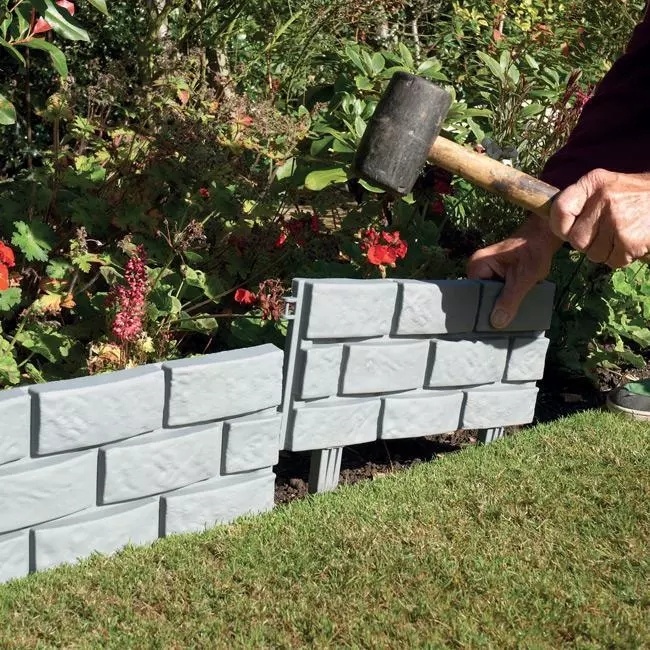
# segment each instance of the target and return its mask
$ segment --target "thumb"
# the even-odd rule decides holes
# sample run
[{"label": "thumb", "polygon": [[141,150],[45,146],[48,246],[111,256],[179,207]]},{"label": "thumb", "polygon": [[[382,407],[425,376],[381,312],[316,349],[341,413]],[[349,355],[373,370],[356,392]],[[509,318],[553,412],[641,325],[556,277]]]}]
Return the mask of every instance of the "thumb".
[{"label": "thumb", "polygon": [[519,310],[521,303],[529,292],[536,285],[536,279],[526,274],[518,273],[516,268],[509,268],[506,273],[505,283],[503,288],[493,307],[490,319],[491,325],[496,329],[502,329],[508,326],[515,318]]}]

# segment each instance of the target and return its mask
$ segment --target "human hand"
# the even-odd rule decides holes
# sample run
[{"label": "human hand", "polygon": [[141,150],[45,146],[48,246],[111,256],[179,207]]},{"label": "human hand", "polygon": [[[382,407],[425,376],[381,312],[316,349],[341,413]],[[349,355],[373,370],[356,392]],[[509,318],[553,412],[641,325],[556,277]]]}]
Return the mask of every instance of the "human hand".
[{"label": "human hand", "polygon": [[477,251],[469,260],[467,270],[468,277],[472,279],[504,279],[504,286],[493,308],[491,319],[492,326],[498,329],[507,327],[516,315],[521,303],[530,290],[549,274],[552,260],[555,253],[562,245],[562,241],[554,236],[547,225],[540,217],[532,216],[511,236],[500,242]]},{"label": "human hand", "polygon": [[590,260],[597,263],[604,263],[613,268],[619,268],[647,255],[650,250],[650,173],[628,174],[610,172],[600,168],[588,173],[559,194],[552,203],[549,226],[555,235],[571,244],[575,249],[585,253]]}]

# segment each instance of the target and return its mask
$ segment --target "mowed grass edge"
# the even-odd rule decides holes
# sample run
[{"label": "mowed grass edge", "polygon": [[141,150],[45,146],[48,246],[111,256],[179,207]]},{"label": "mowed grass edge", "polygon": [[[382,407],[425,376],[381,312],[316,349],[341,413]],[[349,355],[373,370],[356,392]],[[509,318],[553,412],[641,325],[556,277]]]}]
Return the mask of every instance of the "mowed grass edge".
[{"label": "mowed grass edge", "polygon": [[410,470],[284,506],[273,512],[200,534],[171,537],[144,548],[129,548],[111,558],[99,557],[0,586],[0,647],[205,648],[238,647],[443,647],[556,648],[643,647],[650,637],[649,563],[647,546],[650,535],[650,431],[646,424],[630,422],[608,413],[590,412],[538,427],[486,447],[475,447]]}]

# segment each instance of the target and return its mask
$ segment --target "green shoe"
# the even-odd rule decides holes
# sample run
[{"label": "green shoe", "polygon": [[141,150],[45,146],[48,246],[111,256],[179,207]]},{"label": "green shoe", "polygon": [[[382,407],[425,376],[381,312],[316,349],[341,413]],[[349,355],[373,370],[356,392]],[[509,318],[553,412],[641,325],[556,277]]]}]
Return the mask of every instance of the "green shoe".
[{"label": "green shoe", "polygon": [[607,401],[607,405],[610,410],[620,412],[633,419],[645,421],[650,421],[650,379],[646,379],[628,383],[611,391],[608,396]]}]

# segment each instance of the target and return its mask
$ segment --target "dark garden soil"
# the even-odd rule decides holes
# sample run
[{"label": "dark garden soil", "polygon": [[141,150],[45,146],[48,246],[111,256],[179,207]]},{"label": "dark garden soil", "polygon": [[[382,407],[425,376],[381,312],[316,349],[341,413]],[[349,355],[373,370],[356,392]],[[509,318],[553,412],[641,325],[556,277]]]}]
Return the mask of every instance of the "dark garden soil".
[{"label": "dark garden soil", "polygon": [[[445,435],[399,440],[379,441],[344,448],[343,452],[340,484],[349,484],[381,477],[387,474],[405,469],[419,463],[433,460],[458,451],[469,445],[477,444],[476,431],[458,431]],[[548,374],[541,383],[534,423],[544,423],[585,410],[604,407],[607,391],[622,381],[619,376],[605,374],[599,377],[600,387],[595,387],[588,379],[564,378]],[[307,483],[309,472],[310,452],[300,453],[281,452],[280,461],[275,468],[276,478],[275,503],[286,503],[308,495]],[[638,378],[650,375],[650,364],[645,372],[635,373]],[[518,429],[513,427],[505,433],[512,434]]]}]

